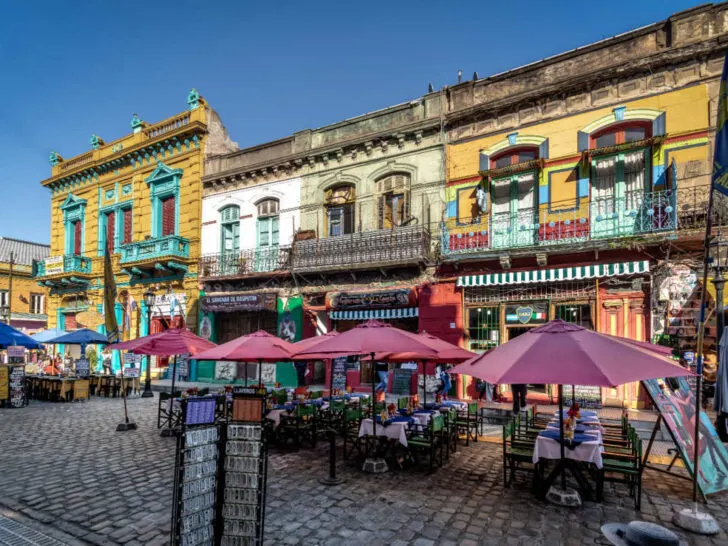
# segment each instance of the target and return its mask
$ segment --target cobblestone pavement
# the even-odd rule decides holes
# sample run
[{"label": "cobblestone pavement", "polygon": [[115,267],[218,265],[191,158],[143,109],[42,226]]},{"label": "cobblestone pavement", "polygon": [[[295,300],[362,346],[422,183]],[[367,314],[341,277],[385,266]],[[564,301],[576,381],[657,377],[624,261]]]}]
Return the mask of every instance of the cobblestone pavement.
[{"label": "cobblestone pavement", "polygon": [[[482,442],[461,447],[442,468],[430,476],[418,471],[394,471],[380,475],[368,475],[342,463],[339,467],[346,483],[329,488],[317,482],[327,472],[327,449],[324,442],[316,451],[271,452],[266,519],[266,544],[405,546],[500,544],[606,544],[598,530],[604,522],[643,519],[670,526],[674,511],[690,506],[688,482],[649,471],[645,473],[642,513],[638,514],[620,486],[607,487],[604,504],[589,503],[575,510],[551,506],[533,498],[525,478],[503,492],[500,445]],[[122,420],[121,400],[98,399],[87,403],[65,404],[34,403],[26,409],[0,411],[0,517],[11,512],[44,527],[44,533],[68,545],[68,535],[75,537],[75,544],[139,544],[160,545],[168,543],[175,440],[159,437],[156,425],[157,399],[129,399],[130,416],[139,426],[138,431],[117,433],[114,426]],[[728,527],[728,493],[713,497],[706,508],[724,527]],[[726,532],[710,539],[680,533],[689,544],[728,544]]]}]

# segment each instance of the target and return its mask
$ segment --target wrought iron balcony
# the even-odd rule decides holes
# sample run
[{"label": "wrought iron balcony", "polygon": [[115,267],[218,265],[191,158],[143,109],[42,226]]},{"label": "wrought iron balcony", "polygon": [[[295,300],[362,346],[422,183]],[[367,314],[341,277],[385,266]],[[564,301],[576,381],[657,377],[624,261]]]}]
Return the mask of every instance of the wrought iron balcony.
[{"label": "wrought iron balcony", "polygon": [[265,247],[256,249],[247,249],[203,256],[200,260],[200,277],[205,278],[254,276],[290,269],[290,257],[291,251],[290,247]]},{"label": "wrought iron balcony", "polygon": [[185,260],[189,258],[189,243],[188,239],[174,235],[163,236],[165,237],[152,238],[144,241],[128,243],[120,247],[121,256],[120,263],[125,264],[136,262],[153,261],[174,258]]},{"label": "wrought iron balcony", "polygon": [[349,234],[325,238],[320,238],[298,241],[293,245],[291,261],[294,270],[303,272],[310,271],[343,270],[373,268],[397,265],[407,265],[426,262],[430,256],[431,235],[426,227],[415,225],[375,231]]},{"label": "wrought iron balcony", "polygon": [[676,233],[681,217],[678,207],[682,194],[671,190],[654,192],[628,192],[621,196],[612,196],[593,199],[589,202],[576,200],[551,204],[549,208],[535,208],[531,210],[491,214],[487,222],[475,224],[467,231],[462,228],[453,231],[443,226],[442,255],[457,255],[509,249],[552,246],[592,240],[617,239],[663,233]]},{"label": "wrought iron balcony", "polygon": [[63,256],[57,256],[48,258],[44,260],[33,260],[32,269],[32,277],[63,276],[73,275],[86,276],[91,275],[92,269],[92,262],[90,258],[76,255],[67,255]]}]

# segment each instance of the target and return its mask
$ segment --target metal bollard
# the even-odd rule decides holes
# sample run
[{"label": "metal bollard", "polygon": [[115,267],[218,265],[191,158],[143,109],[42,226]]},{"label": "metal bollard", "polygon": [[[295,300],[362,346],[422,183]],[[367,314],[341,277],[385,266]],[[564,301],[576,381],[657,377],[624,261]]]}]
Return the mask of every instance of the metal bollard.
[{"label": "metal bollard", "polygon": [[336,476],[336,432],[332,429],[327,430],[329,441],[329,473],[328,477],[322,478],[318,481],[325,485],[336,485],[341,484],[345,479]]}]

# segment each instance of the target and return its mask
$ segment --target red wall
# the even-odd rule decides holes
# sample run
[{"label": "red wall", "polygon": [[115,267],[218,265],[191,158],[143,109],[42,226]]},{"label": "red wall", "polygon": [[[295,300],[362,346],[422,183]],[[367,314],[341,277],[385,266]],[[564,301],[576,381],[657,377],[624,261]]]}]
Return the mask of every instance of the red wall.
[{"label": "red wall", "polygon": [[[423,285],[419,290],[419,330],[427,332],[451,343],[462,346],[463,338],[463,316],[462,295],[460,290],[456,288],[454,281]],[[450,327],[454,322],[455,328]]]}]

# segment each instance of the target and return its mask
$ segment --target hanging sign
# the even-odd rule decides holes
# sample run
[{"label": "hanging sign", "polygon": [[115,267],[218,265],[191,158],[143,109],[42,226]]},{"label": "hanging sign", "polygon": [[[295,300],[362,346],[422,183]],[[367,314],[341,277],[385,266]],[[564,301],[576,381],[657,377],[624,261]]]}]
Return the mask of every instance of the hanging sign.
[{"label": "hanging sign", "polygon": [[397,289],[393,290],[372,292],[335,292],[327,294],[327,308],[340,310],[351,309],[386,308],[417,305],[416,296],[410,289]]},{"label": "hanging sign", "polygon": [[52,275],[62,273],[64,273],[64,256],[54,256],[45,258],[44,262],[45,268],[45,275]]},{"label": "hanging sign", "polygon": [[25,347],[21,346],[7,346],[7,354],[9,358],[24,358],[25,354]]},{"label": "hanging sign", "polygon": [[277,295],[274,293],[239,293],[237,294],[209,295],[201,297],[201,306],[204,312],[254,311],[259,311],[264,310],[273,311],[277,311]]}]

